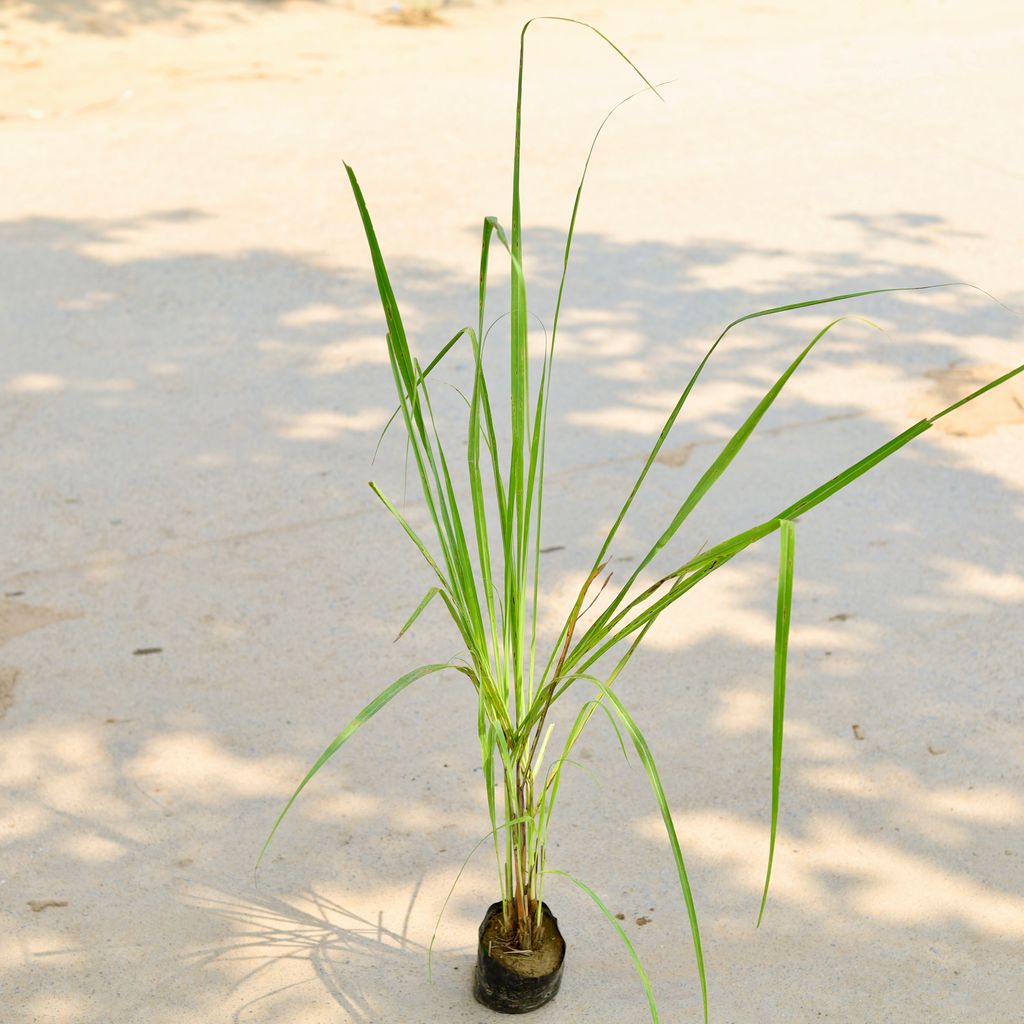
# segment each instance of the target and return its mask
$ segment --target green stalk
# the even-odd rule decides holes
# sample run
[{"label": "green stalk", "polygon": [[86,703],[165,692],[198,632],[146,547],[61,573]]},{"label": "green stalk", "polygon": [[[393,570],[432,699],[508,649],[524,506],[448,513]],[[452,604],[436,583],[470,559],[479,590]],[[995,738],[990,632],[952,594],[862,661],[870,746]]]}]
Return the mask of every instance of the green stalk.
[{"label": "green stalk", "polygon": [[[451,667],[472,685],[490,832],[476,845],[492,840],[506,935],[532,950],[548,873],[565,877],[585,893],[615,928],[640,976],[653,1021],[659,1020],[648,977],[631,942],[594,890],[567,873],[546,868],[553,819],[565,766],[598,710],[612,723],[624,756],[629,738],[651,787],[669,843],[689,924],[705,1022],[709,1019],[709,996],[696,906],[664,784],[647,739],[623,703],[615,684],[663,612],[752,545],[779,531],[780,549],[774,652],[769,850],[758,920],[765,914],[780,821],[782,756],[794,579],[795,521],[919,437],[938,420],[1024,371],[1020,365],[901,433],[791,503],[777,515],[715,543],[648,583],[640,579],[659,556],[666,556],[692,513],[732,464],[799,367],[843,316],[828,322],[796,356],[734,432],[689,492],[667,512],[665,525],[614,596],[583,626],[608,581],[601,579],[619,529],[709,360],[732,329],[747,321],[869,296],[927,290],[948,285],[880,288],[804,300],[751,312],[730,322],[709,347],[677,399],[616,516],[538,674],[537,658],[545,468],[555,354],[570,260],[587,173],[602,129],[619,105],[602,120],[587,153],[568,224],[550,338],[545,338],[538,388],[531,401],[529,325],[520,188],[526,24],[520,36],[514,134],[511,225],[508,235],[493,216],[483,220],[475,327],[462,327],[424,367],[413,353],[365,199],[351,167],[345,167],[368,246],[384,318],[386,351],[398,404],[380,437],[400,419],[432,529],[418,531],[374,483],[370,485],[427,565],[433,579],[395,639],[442,602],[466,651],[402,675],[370,701],[319,755],[274,822],[259,859],[302,790],[357,729],[416,680]],[[507,410],[488,382],[485,321],[491,244],[496,238],[507,253],[510,273],[509,328],[508,446],[500,445],[495,424]],[[472,350],[472,387],[459,392],[467,404],[466,483],[452,474],[460,464],[438,430],[428,380],[461,340]],[[577,708],[564,735],[552,710],[583,681],[598,691]],[[569,18],[544,18],[590,28],[635,69],[649,91],[661,95],[617,47],[593,27]],[[547,745],[557,733],[561,754],[545,768]]]}]

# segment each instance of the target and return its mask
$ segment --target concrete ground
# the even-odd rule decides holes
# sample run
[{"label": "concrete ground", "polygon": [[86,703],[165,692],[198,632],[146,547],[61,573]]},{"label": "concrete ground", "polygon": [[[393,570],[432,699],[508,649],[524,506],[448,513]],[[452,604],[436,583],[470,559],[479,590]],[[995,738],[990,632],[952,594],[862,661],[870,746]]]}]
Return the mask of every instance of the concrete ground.
[{"label": "concrete ground", "polygon": [[[396,434],[371,468],[375,438],[393,403],[373,282],[341,160],[358,171],[420,353],[428,354],[473,316],[479,221],[492,212],[507,222],[517,33],[533,4],[452,7],[415,29],[330,5],[151,0],[122,4],[17,0],[0,13],[0,447],[3,464],[0,607],[0,1018],[13,1024],[156,1024],[492,1021],[468,994],[476,926],[497,884],[485,849],[470,863],[439,932],[432,987],[423,955],[453,875],[486,827],[471,695],[455,674],[410,689],[323,771],[283,826],[254,885],[253,864],[270,824],[298,777],[355,710],[402,671],[458,651],[437,607],[395,646],[392,637],[430,582],[365,481],[402,497],[402,447]],[[775,542],[750,550],[665,619],[619,685],[659,759],[698,895],[715,1024],[1005,1024],[1024,1020],[1024,697],[1024,387],[1017,383],[960,412],[800,523],[784,788],[773,894],[761,930],[754,928],[767,844]],[[1024,26],[1016,0],[835,4],[564,0],[542,9],[595,21],[665,87],[665,103],[641,96],[608,125],[584,200],[557,375],[545,534],[545,642],[666,412],[710,338],[733,316],[778,302],[875,286],[971,281],[1022,311]],[[1024,319],[977,293],[960,288],[850,303],[887,333],[850,321],[831,335],[678,541],[677,555],[765,517],[915,420],[1024,359]],[[694,961],[670,857],[642,771],[618,759],[614,736],[597,721],[579,756],[594,770],[568,776],[551,864],[583,877],[620,913],[649,971],[665,1022],[700,1020]],[[525,129],[524,206],[532,307],[547,322],[576,177],[594,124],[635,81],[591,35],[546,23],[530,39]],[[623,562],[643,551],[715,450],[829,310],[746,324],[714,361],[612,555]],[[536,1021],[634,1024],[649,1019],[640,987],[614,935],[583,895],[555,881],[547,893],[571,945],[562,994]],[[452,391],[439,416],[457,451],[463,409]],[[466,361],[455,359],[445,379],[464,382]]]}]

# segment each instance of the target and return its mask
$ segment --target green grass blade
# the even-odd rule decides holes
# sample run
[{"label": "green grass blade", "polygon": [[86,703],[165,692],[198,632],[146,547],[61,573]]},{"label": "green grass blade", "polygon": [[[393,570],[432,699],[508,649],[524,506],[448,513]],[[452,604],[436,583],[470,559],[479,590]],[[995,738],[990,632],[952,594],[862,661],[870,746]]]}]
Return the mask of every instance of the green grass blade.
[{"label": "green grass blade", "polygon": [[427,950],[428,962],[428,978],[432,979],[432,951],[442,919],[448,904],[465,870],[473,856],[483,844],[494,837],[498,831],[506,830],[514,826],[524,823],[528,818],[520,817],[505,822],[492,829],[477,841],[464,860],[441,906]]},{"label": "green grass blade", "polygon": [[522,250],[521,166],[522,108],[526,33],[534,20],[562,21],[589,29],[611,47],[638,74],[645,84],[657,94],[657,90],[620,49],[593,26],[576,19],[560,17],[544,17],[527,21],[521,31],[518,68],[513,167],[511,238],[510,326],[511,414],[512,436],[508,480],[508,514],[514,529],[511,559],[506,558],[506,607],[513,616],[512,652],[515,668],[517,716],[524,715],[526,702],[522,675],[526,659],[524,582],[530,529],[526,452],[530,452],[530,463],[536,465],[538,440],[534,433],[532,443],[529,419],[528,309]]},{"label": "green grass blade", "polygon": [[650,982],[641,960],[629,938],[619,922],[606,905],[590,887],[580,880],[566,871],[557,869],[547,869],[544,873],[560,876],[567,879],[589,896],[613,927],[626,948],[642,983],[647,1000],[651,1016],[652,1024],[658,1024],[659,1017]]},{"label": "green grass blade", "polygon": [[378,497],[414,544],[435,573],[440,581],[445,592],[450,595],[452,591],[451,585],[420,537],[389,498],[388,499],[374,482],[370,480],[369,485],[374,494]]},{"label": "green grass blade", "polygon": [[[589,711],[590,706],[605,712],[614,731],[621,751],[628,767],[630,765],[629,756],[619,727],[614,717],[604,703],[599,701],[589,701],[584,706],[584,710]],[[587,719],[585,717],[583,723],[585,725]]]},{"label": "green grass blade", "polygon": [[[422,372],[424,379],[435,368],[462,337],[468,334],[472,336],[472,327],[463,327],[442,347]],[[402,411],[400,404],[392,413],[381,432],[378,438],[371,463],[375,460],[387,431]],[[413,395],[406,394],[406,401],[413,401]]]},{"label": "green grass blade", "polygon": [[[578,671],[584,671],[634,632],[649,629],[663,611],[723,564],[729,559],[724,558],[707,563],[689,576],[679,579],[670,590],[609,636],[610,629],[603,634],[607,639],[597,638],[592,648],[587,651],[577,653],[577,659],[569,658],[567,664],[580,658],[586,657]],[[634,647],[639,641],[639,635],[634,642]],[[778,524],[773,524],[772,533]]]},{"label": "green grass blade", "polygon": [[[485,674],[481,674],[478,667],[473,669],[459,665],[452,665],[470,679],[478,693],[483,699],[483,709],[485,716],[493,727],[493,738],[495,743],[503,753],[502,740],[503,736],[511,731],[512,725],[504,702],[500,693],[495,690],[493,681]],[[442,598],[447,600],[446,595],[442,594]]]},{"label": "green grass blade", "polygon": [[672,851],[689,921],[694,952],[700,983],[704,1020],[706,1024],[709,1018],[707,984],[701,939],[695,904],[673,818],[658,770],[646,739],[613,690],[607,689],[606,694],[631,737],[654,793]]},{"label": "green grass blade", "polygon": [[[604,691],[611,688],[646,635],[650,627],[646,625],[638,634],[624,655],[622,655],[605,682],[584,673],[577,673],[565,678],[553,701],[557,701],[578,679],[584,679],[592,683],[601,691],[598,698],[583,705],[567,737],[562,755],[565,759],[581,735],[598,707],[607,715],[616,733],[625,760],[629,765],[629,758],[620,732],[613,715],[604,703]],[[550,787],[551,791],[548,801],[547,816],[552,813],[560,781],[560,772],[553,777],[549,777],[545,784],[545,792]]]},{"label": "green grass blade", "polygon": [[812,491],[780,513],[779,519],[794,519],[825,500],[926,431],[939,419],[1013,378],[1024,371],[1024,363],[989,382],[935,414],[915,424],[827,482]]},{"label": "green grass blade", "polygon": [[400,693],[414,682],[428,675],[440,672],[452,666],[449,662],[422,666],[402,676],[390,685],[361,710],[334,739],[317,759],[290,797],[277,818],[261,849],[256,865],[258,867],[269,845],[285,816],[301,792],[322,767],[357,730]]},{"label": "green grass blade", "polygon": [[704,960],[696,907],[676,829],[662,781],[646,738],[613,689],[593,677],[586,677],[601,690],[603,696],[611,705],[632,740],[653,792],[660,812],[673,855],[689,921],[694,952],[701,988],[704,1022],[708,1022],[708,995]]},{"label": "green grass blade", "polygon": [[439,587],[431,587],[414,611],[410,617],[402,627],[396,636],[393,642],[397,642],[407,631],[413,624],[434,597],[438,595],[441,591]]},{"label": "green grass blade", "polygon": [[473,628],[476,642],[470,649],[478,651],[487,649],[483,623],[472,562],[459,508],[442,443],[439,436],[429,396],[424,385],[423,397],[432,431],[437,444],[437,461],[439,465],[438,488],[444,499],[441,504],[443,520],[449,541],[453,578],[457,583],[463,606],[467,611],[469,621]]},{"label": "green grass blade", "polygon": [[[446,580],[449,592],[455,601],[459,599],[459,580],[453,556],[452,532],[445,504],[445,496],[432,447],[431,437],[424,420],[419,388],[414,386],[411,390],[412,399],[407,399],[401,364],[402,357],[389,332],[387,338],[389,361],[403,416],[408,444],[407,455],[412,450],[425,504],[433,524],[448,572]],[[417,379],[416,363],[409,357],[413,381]]]},{"label": "green grass blade", "polygon": [[789,506],[779,514],[778,519],[795,519],[826,500],[880,463],[930,428],[931,424],[930,420],[922,420],[884,444],[825,483],[814,489],[803,497]]},{"label": "green grass blade", "polygon": [[543,15],[534,17],[526,22],[522,31],[523,39],[530,25],[536,21],[551,21],[567,23],[588,29],[596,35],[623,59],[641,79],[645,84],[648,90],[652,91],[659,99],[663,99],[656,86],[650,82],[631,59],[610,39],[590,23],[564,16]]},{"label": "green grass blade", "polygon": [[[687,572],[699,570],[704,575],[723,564],[748,546],[777,529],[783,520],[794,520],[825,501],[863,475],[929,429],[936,420],[1024,372],[1023,364],[988,383],[929,418],[916,423],[869,454],[791,504],[778,515],[715,546],[660,580],[657,586]],[[650,595],[650,589],[625,607],[619,615],[603,623],[600,632],[593,628],[581,637],[564,663],[567,669],[585,669],[637,628],[651,624],[661,612],[692,587],[692,583],[685,585],[680,581],[666,595],[608,638],[609,631],[636,605]],[[589,651],[597,651],[584,659]]]},{"label": "green grass blade", "polygon": [[495,605],[494,580],[491,556],[487,507],[480,464],[481,413],[483,414],[484,434],[492,470],[500,536],[506,547],[509,528],[507,520],[505,486],[501,476],[501,468],[493,416],[483,363],[485,339],[484,326],[491,236],[495,234],[507,250],[509,245],[505,232],[495,217],[486,217],[483,223],[480,260],[477,333],[473,339],[474,377],[468,427],[467,461],[478,558],[490,630],[493,670],[496,678],[504,674],[505,652],[501,643]]},{"label": "green grass blade", "polygon": [[[629,758],[619,726],[612,712],[603,702],[603,695],[597,699],[587,701],[581,708],[565,741],[562,754],[552,765],[548,772],[541,794],[539,822],[544,828],[552,816],[560,787],[563,764],[578,764],[567,756],[579,738],[594,712],[599,709],[605,713],[615,733],[625,761],[629,765]],[[596,683],[600,688],[602,684],[595,677],[578,676],[564,685],[566,689],[576,679],[583,678]]]},{"label": "green grass blade", "polygon": [[[480,465],[480,429],[479,416],[482,372],[478,365],[469,412],[469,435],[467,441],[467,460],[474,534],[480,571],[481,585],[486,605],[486,617],[490,630],[493,669],[496,675],[500,673],[503,659],[503,653],[498,635],[498,624],[496,615],[487,508]],[[496,459],[494,472],[498,472]]]},{"label": "green grass blade", "polygon": [[377,286],[386,321],[388,334],[393,341],[406,394],[413,395],[415,380],[411,357],[397,301],[386,268],[366,203],[352,168],[346,163],[345,168],[363,225],[370,252]]},{"label": "green grass blade", "polygon": [[774,518],[742,532],[705,550],[690,560],[665,579],[682,576],[706,567],[711,563],[722,564],[761,539],[775,532],[779,527],[779,518]]},{"label": "green grass blade", "polygon": [[551,770],[555,770],[556,768],[560,771],[562,765],[570,765],[579,769],[585,774],[589,776],[599,788],[603,788],[603,781],[600,775],[593,769],[579,761],[568,758],[560,758],[552,763]]},{"label": "green grass blade", "polygon": [[793,520],[826,500],[899,450],[931,427],[930,421],[922,420],[882,445],[823,484],[818,486],[790,505],[777,516],[744,531],[707,549],[664,578],[666,580],[706,567],[710,564],[720,565],[764,537],[778,530],[783,520]]},{"label": "green grass blade", "polygon": [[528,431],[527,412],[529,400],[528,321],[526,285],[522,261],[522,226],[520,189],[522,108],[526,32],[529,26],[528,21],[521,32],[518,70],[513,165],[510,278],[510,403],[511,437],[508,478],[508,528],[505,539],[505,607],[509,620],[506,630],[512,672],[517,721],[522,717],[524,698],[522,682],[524,610],[522,581],[519,573],[525,542],[523,530],[525,491],[525,452]]},{"label": "green grass blade", "polygon": [[669,414],[632,487],[607,533],[594,561],[595,567],[604,561],[616,535],[682,411],[693,389],[718,347],[734,328],[747,321],[807,308],[881,294],[921,291],[942,288],[961,286],[963,282],[947,282],[930,285],[871,289],[834,295],[771,307],[749,313],[735,319],[725,327],[710,346],[693,373]]},{"label": "green grass blade", "polygon": [[[453,528],[431,441],[422,413],[419,389],[426,395],[426,386],[410,351],[397,303],[366,203],[352,168],[346,164],[346,170],[364,229],[387,327],[388,354],[409,439],[417,465],[424,497],[448,565],[452,596],[459,599],[461,586]],[[468,622],[473,622],[473,610],[469,600],[459,600]]]},{"label": "green grass blade", "polygon": [[484,336],[484,327],[490,243],[492,234],[497,237],[510,256],[512,255],[511,244],[502,226],[495,216],[487,216],[484,221],[482,232],[481,255],[479,277],[478,312],[478,337],[482,340]]},{"label": "green grass blade", "polygon": [[778,378],[703,474],[675,515],[669,525],[639,564],[638,568],[631,577],[631,583],[640,572],[672,538],[689,515],[722,475],[742,449],[763,417],[773,404],[793,374],[822,338],[834,327],[848,317],[839,317],[821,329]]},{"label": "green grass blade", "polygon": [[[652,91],[646,88],[634,93],[620,101],[607,113],[594,134],[584,164],[576,192],[566,235],[562,267],[552,321],[550,348],[546,353],[538,395],[528,483],[527,510],[531,508],[534,490],[536,486],[536,513],[534,531],[532,619],[531,623],[530,660],[531,700],[536,648],[543,500],[548,412],[553,373],[555,348],[571,253],[580,206],[587,175],[597,144],[606,125],[618,110],[632,99]],[[550,657],[544,671],[545,678],[564,635],[564,631],[552,647]]]},{"label": "green grass blade", "polygon": [[759,928],[766,905],[776,843],[780,788],[789,637],[791,624],[795,545],[795,526],[791,521],[782,519],[780,529],[780,564],[778,582],[774,667],[771,802],[771,819],[769,853],[764,888],[758,918]]},{"label": "green grass blade", "polygon": [[[584,670],[636,629],[651,625],[658,615],[703,577],[761,538],[775,531],[784,520],[794,520],[825,501],[863,475],[929,429],[934,421],[1024,371],[1021,365],[985,385],[931,417],[920,421],[791,504],[778,515],[715,546],[662,579],[661,583],[690,570],[695,570],[695,576],[679,580],[666,595],[638,614],[609,638],[609,626],[585,650],[579,646],[589,637],[584,635],[565,661],[566,668]],[[593,652],[582,660],[587,651]]]},{"label": "green grass blade", "polygon": [[929,422],[932,423],[979,397],[988,391],[1004,383],[1024,371],[1024,363],[1014,369],[982,386],[970,394],[952,404],[933,416],[929,417]]},{"label": "green grass blade", "polygon": [[504,902],[506,895],[504,888],[500,848],[497,833],[497,811],[495,795],[495,770],[494,757],[495,743],[492,724],[489,720],[483,694],[480,694],[478,705],[478,737],[481,749],[481,762],[488,809],[488,815],[494,837],[494,845],[499,877],[502,887],[501,895]]},{"label": "green grass blade", "polygon": [[[778,529],[782,520],[793,520],[838,492],[929,428],[930,422],[924,419],[792,504],[778,516],[738,534],[703,553],[662,580],[680,577],[666,594],[644,609],[609,636],[611,625],[585,650],[574,650],[566,660],[566,665],[573,668],[582,660],[579,671],[583,671],[637,629],[650,627],[662,612],[713,571],[725,564],[747,547]],[[682,575],[692,569],[692,575]]]},{"label": "green grass blade", "polygon": [[475,377],[474,387],[479,389],[479,399],[485,422],[499,517],[503,532],[506,528],[506,487],[501,475],[496,433],[489,393],[483,367],[483,357],[487,334],[484,329],[490,243],[492,235],[496,236],[512,258],[511,246],[504,230],[497,218],[491,216],[485,218],[482,233],[479,279],[478,328],[474,343]]},{"label": "green grass blade", "polygon": [[614,616],[623,601],[627,599],[639,575],[672,539],[685,521],[740,452],[763,417],[775,402],[782,390],[805,359],[832,328],[850,317],[838,317],[821,329],[803,349],[773,384],[702,475],[683,502],[662,534],[638,563],[617,595],[594,621],[576,646],[581,651],[585,651],[606,632],[606,628],[619,620]]}]

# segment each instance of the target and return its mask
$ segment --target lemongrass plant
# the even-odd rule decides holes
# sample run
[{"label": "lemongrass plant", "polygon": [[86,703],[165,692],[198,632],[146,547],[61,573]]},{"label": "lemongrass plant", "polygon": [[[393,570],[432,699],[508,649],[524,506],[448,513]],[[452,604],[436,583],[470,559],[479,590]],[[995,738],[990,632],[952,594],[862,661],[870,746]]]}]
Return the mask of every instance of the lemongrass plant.
[{"label": "lemongrass plant", "polygon": [[[553,643],[539,651],[538,605],[546,440],[552,373],[564,287],[588,163],[604,121],[589,149],[570,217],[550,336],[545,339],[538,381],[531,380],[527,288],[522,263],[522,216],[520,206],[520,139],[526,29],[536,20],[570,21],[593,31],[640,75],[642,92],[659,91],[601,31],[570,18],[533,19],[521,30],[513,155],[512,216],[508,234],[493,216],[483,222],[476,326],[462,327],[424,368],[413,354],[366,203],[352,167],[345,167],[367,240],[386,325],[387,348],[400,416],[433,535],[421,536],[392,501],[372,481],[370,486],[424,559],[435,580],[401,631],[403,634],[435,597],[444,603],[466,649],[453,659],[418,667],[395,680],[354,717],[323,751],[285,805],[264,845],[264,850],[302,789],[355,731],[415,681],[450,668],[462,674],[474,689],[478,704],[478,736],[506,932],[521,950],[530,950],[539,926],[545,878],[552,873],[569,878],[593,899],[624,942],[643,983],[653,1021],[659,1020],[648,978],[625,932],[594,890],[564,871],[548,867],[549,836],[564,768],[575,746],[597,711],[609,717],[622,743],[624,732],[638,753],[664,824],[690,926],[705,1020],[708,1020],[707,982],[694,900],[683,853],[650,745],[616,690],[616,683],[660,614],[745,549],[775,532],[780,536],[774,660],[769,847],[758,923],[765,909],[775,850],[786,693],[787,650],[793,592],[795,521],[924,433],[939,419],[1024,370],[1024,365],[907,429],[767,519],[716,543],[647,584],[640,578],[658,554],[667,549],[698,504],[734,460],[788,381],[825,335],[847,316],[824,323],[750,413],[668,518],[665,527],[611,598],[584,627],[583,613],[599,601],[614,539],[708,361],[729,332],[743,322],[881,293],[916,291],[948,285],[880,288],[806,300],[748,313],[730,322],[713,342],[679,396],[606,535]],[[469,345],[474,381],[467,402],[468,491],[456,484],[433,414],[427,377],[457,344]],[[491,243],[496,239],[507,252],[511,287],[509,308],[510,387],[506,402],[498,405],[485,372],[485,308]],[[587,691],[556,755],[545,759],[554,729],[547,720],[553,706]],[[510,440],[503,451],[498,440],[498,414],[508,417]]]}]

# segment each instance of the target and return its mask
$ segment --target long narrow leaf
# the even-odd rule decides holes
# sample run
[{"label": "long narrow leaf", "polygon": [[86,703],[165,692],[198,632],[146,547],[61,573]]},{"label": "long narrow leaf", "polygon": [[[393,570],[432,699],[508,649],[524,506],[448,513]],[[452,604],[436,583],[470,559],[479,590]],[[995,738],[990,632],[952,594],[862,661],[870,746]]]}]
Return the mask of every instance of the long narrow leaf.
[{"label": "long narrow leaf", "polygon": [[[530,664],[531,701],[533,697],[534,668],[539,600],[541,537],[549,399],[552,385],[555,348],[575,229],[588,170],[598,142],[605,127],[615,113],[629,101],[653,90],[645,88],[626,97],[614,106],[605,116],[594,135],[580,177],[567,230],[561,272],[552,322],[550,349],[546,351],[538,397],[535,420],[534,447],[531,456],[527,505],[529,506],[536,485],[536,518],[534,530],[533,587]],[[551,650],[550,657],[543,674],[545,679],[569,626],[568,619]]]},{"label": "long narrow leaf", "polygon": [[[761,420],[774,403],[787,383],[805,359],[832,328],[850,317],[838,317],[830,322],[817,333],[773,384],[702,475],[678,509],[667,527],[636,566],[625,584],[589,629],[590,637],[600,636],[609,621],[616,621],[613,617],[621,602],[627,598],[633,585],[643,570],[672,539],[686,520],[740,452]],[[585,636],[578,645],[581,650],[587,650],[589,639]]]},{"label": "long narrow leaf", "polygon": [[869,289],[801,301],[767,308],[748,313],[733,320],[724,328],[712,343],[694,371],[669,414],[636,479],[605,537],[594,561],[595,567],[604,561],[617,533],[644,483],[664,444],[675,425],[693,389],[718,347],[734,328],[747,321],[807,308],[881,294],[921,291],[953,287],[969,287],[988,295],[984,290],[963,282],[944,282],[928,285]]},{"label": "long narrow leaf", "polygon": [[932,423],[979,397],[990,390],[1006,382],[1024,371],[1024,363],[1012,370],[989,382],[963,398],[955,402],[929,418],[929,422]]},{"label": "long narrow leaf", "polygon": [[428,978],[432,979],[432,951],[442,919],[448,904],[468,864],[481,845],[494,837],[498,831],[506,830],[513,826],[521,824],[528,819],[522,817],[499,824],[476,842],[464,860],[451,885],[439,912],[427,951],[428,959]]},{"label": "long narrow leaf", "polygon": [[[472,328],[463,327],[444,345],[428,364],[422,372],[424,379],[435,368],[462,337],[468,334],[472,336]],[[401,412],[401,404],[392,413],[378,437],[371,463],[375,460],[387,431]],[[413,396],[409,393],[406,400],[412,400]]]},{"label": "long narrow leaf", "polygon": [[709,1021],[707,985],[703,953],[696,908],[674,822],[662,781],[646,738],[615,692],[601,681],[591,678],[592,682],[599,688],[614,710],[632,740],[646,774],[660,812],[676,866],[680,887],[683,895],[689,921],[694,952],[701,988],[703,1012],[705,1024]]},{"label": "long narrow leaf", "polygon": [[374,482],[370,481],[369,486],[399,524],[433,570],[440,581],[445,592],[450,594],[452,588],[447,578],[444,574],[420,537],[393,503],[379,488]]},{"label": "long narrow leaf", "polygon": [[395,345],[399,355],[399,364],[407,395],[412,394],[415,382],[412,370],[411,357],[398,305],[386,268],[367,206],[353,169],[346,163],[345,168],[363,225],[371,256],[377,286],[387,325],[388,332]]},{"label": "long narrow leaf", "polygon": [[568,872],[557,869],[547,869],[544,874],[552,874],[566,878],[591,898],[615,930],[626,948],[642,983],[651,1014],[652,1024],[658,1024],[659,1017],[652,990],[648,976],[640,958],[626,933],[614,915],[599,897],[592,888]]},{"label": "long narrow leaf", "polygon": [[769,853],[764,887],[758,920],[760,926],[767,900],[776,842],[781,774],[789,635],[791,626],[795,544],[795,526],[791,521],[782,519],[780,529],[780,563],[778,585],[774,663],[771,803],[771,820]]},{"label": "long narrow leaf", "polygon": [[[531,435],[528,414],[529,403],[528,321],[526,285],[523,268],[521,197],[520,190],[523,85],[526,34],[533,21],[545,20],[566,22],[591,30],[618,54],[640,77],[647,87],[660,96],[653,85],[612,41],[593,26],[573,18],[546,16],[526,21],[521,32],[516,104],[512,191],[510,313],[511,411],[512,437],[508,481],[509,516],[514,528],[513,565],[506,564],[506,607],[513,616],[512,653],[515,668],[517,715],[522,717],[526,703],[522,675],[526,662],[524,589],[529,541],[533,475],[536,467],[538,438],[535,430]],[[527,471],[527,450],[531,469]]]},{"label": "long narrow leaf", "polygon": [[422,666],[400,677],[364,707],[332,741],[318,758],[294,791],[277,818],[261,849],[257,862],[258,867],[269,845],[285,816],[301,792],[322,767],[353,734],[396,696],[414,682],[428,675],[440,672],[452,666],[449,662]]},{"label": "long narrow leaf", "polygon": [[411,627],[433,598],[442,592],[439,587],[431,587],[416,608],[410,617],[402,627],[396,636],[394,642],[397,642],[407,631]]}]

